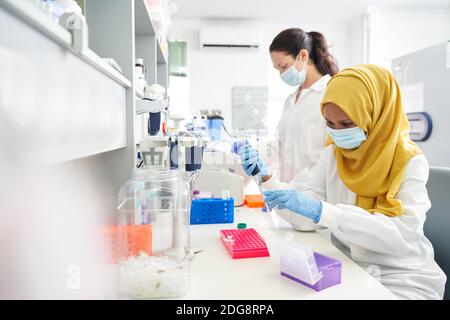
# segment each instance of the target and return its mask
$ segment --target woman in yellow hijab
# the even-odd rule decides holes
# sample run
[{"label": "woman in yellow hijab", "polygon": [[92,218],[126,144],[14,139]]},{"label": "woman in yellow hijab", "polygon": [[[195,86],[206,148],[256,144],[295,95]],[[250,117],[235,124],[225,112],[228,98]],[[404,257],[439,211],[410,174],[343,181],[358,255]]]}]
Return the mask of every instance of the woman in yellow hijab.
[{"label": "woman in yellow hijab", "polygon": [[428,163],[421,151],[409,138],[409,123],[402,107],[400,90],[396,80],[389,71],[374,65],[360,65],[341,71],[330,80],[321,105],[323,115],[326,121],[329,135],[326,148],[308,181],[295,184],[293,190],[265,191],[265,201],[297,229],[301,229],[301,224],[306,217],[331,231],[333,243],[363,268],[378,266],[380,272],[380,281],[401,299],[442,299],[446,280],[446,276],[435,262],[432,244],[423,234],[423,225],[431,205],[427,193]]}]

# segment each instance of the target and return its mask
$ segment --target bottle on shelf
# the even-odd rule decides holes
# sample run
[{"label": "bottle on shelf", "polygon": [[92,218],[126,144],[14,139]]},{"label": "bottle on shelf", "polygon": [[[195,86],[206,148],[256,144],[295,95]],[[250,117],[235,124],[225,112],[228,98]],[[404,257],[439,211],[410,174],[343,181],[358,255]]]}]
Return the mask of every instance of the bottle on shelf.
[{"label": "bottle on shelf", "polygon": [[141,58],[137,58],[135,64],[135,74],[136,90],[142,94],[143,94],[146,83],[146,68],[144,64],[144,60]]}]

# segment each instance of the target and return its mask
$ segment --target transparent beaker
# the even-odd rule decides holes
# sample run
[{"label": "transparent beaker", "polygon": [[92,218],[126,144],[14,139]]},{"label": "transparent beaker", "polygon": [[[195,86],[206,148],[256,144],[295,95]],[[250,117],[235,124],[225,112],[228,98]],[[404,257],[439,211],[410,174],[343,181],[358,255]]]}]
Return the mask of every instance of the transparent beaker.
[{"label": "transparent beaker", "polygon": [[142,168],[133,170],[129,179],[121,188],[118,195],[118,202],[119,264],[119,297],[145,299],[179,297],[183,296],[189,291],[190,283],[190,276],[189,255],[190,251],[189,236],[189,211],[190,203],[188,185],[183,179],[180,171],[163,168]]}]

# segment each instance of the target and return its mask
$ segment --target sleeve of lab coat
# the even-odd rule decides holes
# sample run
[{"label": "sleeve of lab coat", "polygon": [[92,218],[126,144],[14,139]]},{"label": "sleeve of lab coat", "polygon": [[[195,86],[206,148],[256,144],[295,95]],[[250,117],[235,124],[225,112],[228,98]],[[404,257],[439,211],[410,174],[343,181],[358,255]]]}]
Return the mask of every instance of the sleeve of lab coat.
[{"label": "sleeve of lab coat", "polygon": [[282,184],[275,173],[268,181],[263,184],[263,187],[268,190],[295,189],[303,192],[314,199],[319,200],[326,200],[326,177],[328,158],[333,157],[333,147],[330,145],[324,150],[315,166],[306,171],[305,170],[301,172],[292,180],[288,183],[283,183]]},{"label": "sleeve of lab coat", "polygon": [[426,187],[429,171],[428,163],[424,155],[420,155],[411,159],[405,171],[405,176],[397,195],[398,199],[402,201],[404,208],[404,214],[397,217],[389,217],[380,213],[372,214],[357,206],[341,204],[333,205],[323,201],[323,209],[321,219],[318,224],[328,228],[342,240],[347,241],[367,250],[385,254],[402,255],[413,250],[418,250],[417,242],[421,241],[423,236],[423,227],[426,217],[426,213],[431,207]]},{"label": "sleeve of lab coat", "polygon": [[[296,189],[317,200],[326,200],[326,177],[328,158],[333,157],[333,149],[331,146],[325,149],[316,165],[314,166],[309,174],[305,176],[299,175],[290,182],[288,183],[282,183],[278,181],[276,185],[273,181],[271,181],[273,189]],[[278,209],[277,207],[276,211],[279,216],[293,225],[294,229],[301,231],[309,231],[322,228],[318,225],[310,219],[298,214],[292,212],[286,209]]]}]

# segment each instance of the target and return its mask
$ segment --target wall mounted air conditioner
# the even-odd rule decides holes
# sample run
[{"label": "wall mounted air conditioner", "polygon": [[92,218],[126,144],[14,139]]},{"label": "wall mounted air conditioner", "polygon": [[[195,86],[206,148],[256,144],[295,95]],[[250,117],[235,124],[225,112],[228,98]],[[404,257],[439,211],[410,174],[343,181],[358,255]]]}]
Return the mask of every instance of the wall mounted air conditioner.
[{"label": "wall mounted air conditioner", "polygon": [[214,27],[207,27],[200,30],[199,35],[199,40],[200,48],[259,48],[260,42],[259,32],[256,30],[244,28],[215,27]]}]

